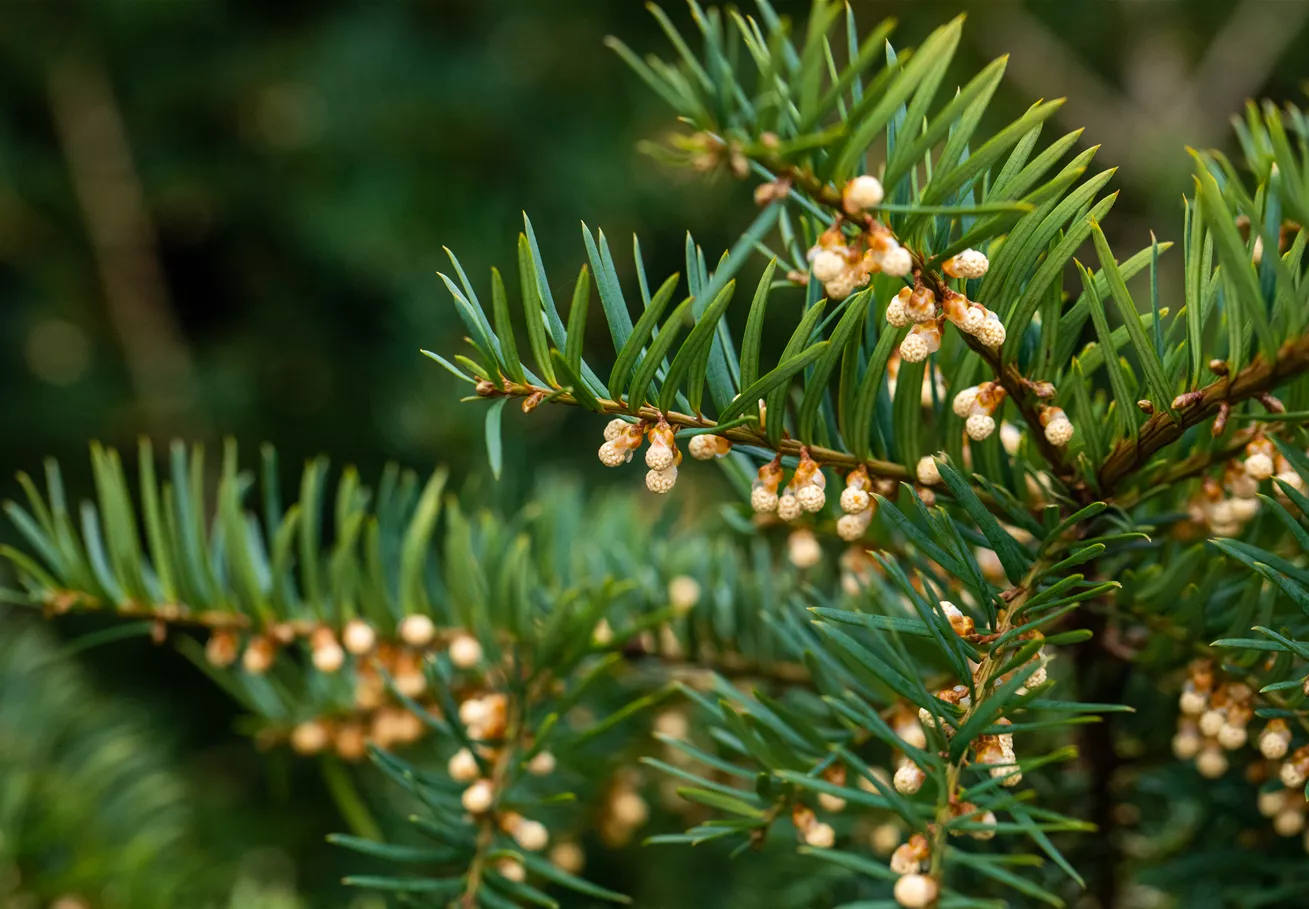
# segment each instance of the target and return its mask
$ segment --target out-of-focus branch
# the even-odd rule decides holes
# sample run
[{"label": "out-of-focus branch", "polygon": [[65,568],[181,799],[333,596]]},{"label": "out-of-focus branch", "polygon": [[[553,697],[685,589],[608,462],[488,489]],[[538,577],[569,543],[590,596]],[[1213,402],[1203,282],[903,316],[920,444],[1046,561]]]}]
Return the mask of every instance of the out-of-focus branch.
[{"label": "out-of-focus branch", "polygon": [[193,405],[195,387],[191,358],[171,308],[157,254],[155,234],[132,158],[127,134],[105,71],[89,58],[69,55],[55,61],[49,69],[48,87],[52,114],[94,253],[110,319],[116,331],[147,424],[172,423]]}]

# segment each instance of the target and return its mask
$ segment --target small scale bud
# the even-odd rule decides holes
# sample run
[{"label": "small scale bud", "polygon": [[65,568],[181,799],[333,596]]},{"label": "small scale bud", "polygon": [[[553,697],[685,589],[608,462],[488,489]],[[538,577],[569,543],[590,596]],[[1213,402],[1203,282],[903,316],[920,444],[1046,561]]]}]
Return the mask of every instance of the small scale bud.
[{"label": "small scale bud", "polygon": [[860,175],[849,181],[843,189],[843,205],[847,213],[851,215],[858,215],[878,206],[884,199],[884,189],[881,183],[877,178],[870,175]]},{"label": "small scale bud", "polygon": [[827,793],[818,793],[818,804],[826,811],[835,813],[844,810],[847,804],[846,800],[838,796]]},{"label": "small scale bud", "polygon": [[245,671],[253,675],[260,675],[267,672],[271,668],[276,656],[276,646],[271,638],[261,636],[250,639],[242,656],[242,665]]},{"label": "small scale bud", "polygon": [[1224,775],[1228,769],[1229,763],[1222,749],[1213,743],[1205,745],[1196,759],[1196,767],[1200,774],[1208,779],[1216,779]]},{"label": "small scale bud", "polygon": [[606,441],[600,447],[598,454],[599,459],[604,466],[612,468],[620,466],[629,462],[632,455],[632,450],[620,447],[615,441]]},{"label": "small scale bud", "polygon": [[674,577],[669,581],[668,590],[669,601],[674,613],[679,616],[685,615],[693,609],[699,601],[701,594],[700,584],[693,578],[687,575],[679,575]]},{"label": "small scale bud", "polygon": [[825,823],[816,823],[804,833],[805,844],[815,848],[831,848],[835,841],[835,831],[831,826]]},{"label": "small scale bud", "polygon": [[894,277],[905,277],[912,271],[913,266],[912,257],[909,251],[903,247],[897,245],[884,252],[881,258],[881,267],[884,274]]},{"label": "small scale bud", "polygon": [[893,782],[897,791],[905,795],[911,795],[917,793],[922,787],[926,779],[926,773],[910,760],[905,760],[899,767],[894,775]]},{"label": "small scale bud", "polygon": [[1291,734],[1286,722],[1280,719],[1275,719],[1270,721],[1259,736],[1258,743],[1261,754],[1268,759],[1280,759],[1284,757],[1289,749]]},{"label": "small scale bud", "polygon": [[1147,399],[1141,399],[1136,402],[1136,406],[1146,415],[1152,415],[1155,411],[1153,403]]},{"label": "small scale bud", "polygon": [[820,282],[826,284],[835,280],[848,268],[848,261],[844,255],[829,249],[820,249],[814,255],[811,264],[813,276]]},{"label": "small scale bud", "polygon": [[810,513],[816,513],[822,510],[826,502],[824,490],[816,485],[810,484],[800,488],[795,495],[797,501],[804,511]]},{"label": "small scale bud", "polygon": [[542,750],[532,757],[528,762],[526,766],[529,773],[536,776],[547,776],[554,772],[557,764],[556,759],[550,751],[546,750]]},{"label": "small scale bud", "polygon": [[920,874],[908,874],[899,878],[894,887],[894,898],[904,909],[925,909],[930,906],[936,901],[939,890],[938,885],[934,879]]},{"label": "small scale bud", "polygon": [[702,434],[691,437],[688,443],[688,451],[694,460],[706,461],[711,460],[717,456],[717,449],[712,436],[708,434]]},{"label": "small scale bud", "polygon": [[800,529],[791,533],[788,539],[788,558],[796,568],[805,569],[811,568],[818,564],[822,556],[822,547],[812,532],[806,529]]},{"label": "small scale bud", "polygon": [[645,481],[648,489],[655,494],[666,494],[672,490],[677,480],[677,469],[674,465],[664,469],[652,469],[647,472]]},{"label": "small scale bud", "polygon": [[490,809],[494,801],[494,792],[491,782],[485,779],[479,779],[474,782],[462,793],[461,802],[464,808],[472,814],[482,814]]},{"label": "small scale bud", "polygon": [[1171,744],[1173,753],[1177,759],[1186,761],[1195,758],[1203,745],[1203,739],[1194,728],[1188,728],[1180,731],[1173,736]]},{"label": "small scale bud", "polygon": [[320,753],[329,743],[329,736],[327,728],[320,722],[316,720],[311,720],[306,722],[298,724],[292,731],[290,739],[292,747],[298,754],[306,756]]},{"label": "small scale bud", "polygon": [[423,647],[431,643],[436,634],[436,629],[432,620],[429,616],[421,614],[413,614],[405,617],[401,622],[398,629],[401,639],[407,644],[413,647]]},{"label": "small scale bud", "polygon": [[483,650],[481,645],[473,636],[466,634],[458,634],[450,644],[449,653],[451,661],[456,668],[466,670],[475,667],[483,660]]},{"label": "small scale bud", "polygon": [[837,522],[837,531],[842,540],[853,542],[861,538],[866,532],[871,522],[872,512],[870,508],[861,512],[842,515]]},{"label": "small scale bud", "polygon": [[615,418],[608,423],[604,432],[604,437],[605,441],[614,441],[627,429],[630,424],[626,421],[620,418]]},{"label": "small scale bud", "polygon": [[778,498],[777,513],[780,519],[787,522],[793,521],[800,517],[803,512],[803,508],[793,493],[788,489]]},{"label": "small scale bud", "polygon": [[1306,784],[1306,772],[1299,763],[1292,759],[1287,759],[1281,766],[1279,770],[1279,780],[1289,789],[1298,789]]},{"label": "small scale bud", "polygon": [[1257,796],[1257,809],[1260,815],[1267,818],[1271,818],[1277,815],[1286,805],[1286,790],[1261,791]]},{"label": "small scale bud", "polygon": [[853,515],[858,514],[868,509],[872,500],[870,494],[864,489],[848,485],[842,492],[840,499],[840,507],[846,514]]},{"label": "small scale bud", "polygon": [[974,334],[983,345],[992,349],[997,349],[1003,345],[1007,336],[1005,326],[994,313],[989,313],[977,329]]},{"label": "small scale bud", "polygon": [[239,650],[239,641],[235,633],[229,630],[220,629],[213,632],[206,643],[205,654],[209,663],[215,667],[224,668],[230,666],[236,661]]},{"label": "small scale bud", "polygon": [[1062,447],[1070,441],[1074,434],[1074,426],[1068,418],[1064,416],[1053,419],[1045,426],[1045,438],[1053,445]]},{"label": "small scale bud", "polygon": [[982,441],[989,437],[995,430],[995,421],[990,415],[975,413],[968,417],[966,423],[966,431],[970,438],[976,441]]},{"label": "small scale bud", "polygon": [[887,306],[885,317],[888,324],[893,327],[898,328],[913,324],[905,310],[904,303],[908,295],[909,288],[904,288],[900,295],[893,297]]},{"label": "small scale bud", "polygon": [[334,673],[341,669],[344,662],[345,654],[344,650],[333,641],[312,648],[312,661],[315,668],[320,672],[328,674]]},{"label": "small scale bud", "polygon": [[549,856],[551,862],[560,869],[571,874],[578,874],[585,868],[585,853],[581,846],[571,841],[558,842],[550,851]]},{"label": "small scale bud", "polygon": [[949,276],[953,278],[972,279],[983,277],[989,269],[989,260],[985,254],[970,248],[962,251],[944,262],[941,269]]},{"label": "small scale bud", "polygon": [[952,404],[952,408],[955,415],[961,418],[967,418],[971,413],[977,402],[979,391],[978,385],[964,389],[955,395]]},{"label": "small scale bud", "polygon": [[1208,706],[1208,699],[1207,695],[1196,690],[1188,682],[1188,686],[1179,697],[1179,708],[1184,715],[1191,716],[1200,716]]},{"label": "small scale bud", "polygon": [[498,860],[495,867],[497,873],[511,883],[523,883],[526,878],[526,869],[520,861],[511,857],[506,857]]},{"label": "small scale bud", "polygon": [[1284,837],[1291,837],[1299,834],[1305,829],[1305,813],[1302,807],[1297,806],[1283,809],[1276,814],[1273,819],[1273,828],[1278,835]]},{"label": "small scale bud", "polygon": [[355,655],[362,655],[372,651],[376,641],[376,632],[366,621],[356,618],[348,621],[343,629],[342,638],[343,645],[348,652]]},{"label": "small scale bud", "polygon": [[1252,455],[1245,460],[1244,468],[1248,476],[1256,480],[1265,480],[1274,475],[1274,464],[1272,459],[1267,455],[1261,452]]},{"label": "small scale bud", "polygon": [[756,513],[763,514],[778,512],[779,504],[779,495],[774,491],[762,486],[754,486],[751,491],[751,506]]},{"label": "small scale bud", "polygon": [[1220,727],[1217,737],[1219,743],[1225,750],[1237,750],[1244,746],[1248,739],[1248,732],[1245,726],[1226,723]]},{"label": "small scale bud", "polygon": [[450,758],[446,769],[453,780],[460,783],[469,783],[478,778],[480,771],[476,758],[468,748],[462,748]]},{"label": "small scale bud", "polygon": [[1200,717],[1198,725],[1201,734],[1207,737],[1213,737],[1217,735],[1225,720],[1225,712],[1214,709],[1208,709]]},{"label": "small scale bud", "polygon": [[549,834],[546,826],[538,821],[525,819],[518,822],[512,830],[512,836],[516,843],[525,850],[532,851],[540,851],[548,845],[549,839]]},{"label": "small scale bud", "polygon": [[987,810],[974,820],[977,823],[983,825],[992,829],[969,830],[969,834],[972,838],[983,841],[993,839],[997,833],[994,828],[998,825],[998,820],[994,812]]},{"label": "small scale bud", "polygon": [[935,458],[929,455],[921,458],[917,463],[915,473],[920,484],[927,486],[933,486],[939,484],[942,480]]}]

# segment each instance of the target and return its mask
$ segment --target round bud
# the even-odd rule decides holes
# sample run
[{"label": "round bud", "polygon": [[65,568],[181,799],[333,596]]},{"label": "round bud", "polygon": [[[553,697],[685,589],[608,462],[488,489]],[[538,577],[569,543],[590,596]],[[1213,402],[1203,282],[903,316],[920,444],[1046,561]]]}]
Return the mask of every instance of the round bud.
[{"label": "round bud", "polygon": [[343,666],[345,655],[344,650],[333,641],[316,647],[312,651],[312,661],[315,668],[320,672],[331,674],[336,672]]},{"label": "round bud", "polygon": [[1007,335],[1004,325],[995,314],[991,313],[987,315],[973,333],[984,346],[994,349],[999,348],[1005,342]]},{"label": "round bud", "polygon": [[1066,445],[1074,434],[1074,426],[1068,418],[1055,418],[1045,428],[1045,436],[1052,445],[1059,446]]},{"label": "round bud", "polygon": [[832,250],[822,249],[814,257],[812,263],[812,272],[815,279],[824,284],[828,284],[840,276],[848,267],[848,262],[844,256]]},{"label": "round bud", "polygon": [[612,468],[620,466],[628,462],[631,456],[631,450],[619,447],[614,441],[607,441],[600,446],[598,454],[600,460],[604,466]]},{"label": "round bud", "polygon": [[556,844],[549,853],[549,858],[554,865],[567,873],[574,874],[580,873],[584,869],[585,863],[585,854],[581,846],[572,841],[564,841]]},{"label": "round bud", "polygon": [[1286,790],[1274,790],[1257,793],[1257,809],[1261,816],[1271,818],[1278,814],[1286,806]]},{"label": "round bud", "polygon": [[1297,789],[1305,785],[1306,780],[1306,776],[1304,772],[1297,763],[1291,760],[1287,760],[1281,766],[1279,772],[1279,778],[1285,787],[1292,789]]},{"label": "round bud", "polygon": [[865,511],[860,513],[842,515],[837,522],[837,532],[841,539],[850,542],[860,539],[867,530],[870,523],[869,512]]},{"label": "round bud", "polygon": [[422,647],[431,643],[436,633],[435,625],[429,616],[421,614],[413,614],[405,617],[399,625],[399,634],[404,643],[414,647]]},{"label": "round bud", "polygon": [[800,488],[796,493],[796,500],[805,512],[816,513],[822,510],[825,505],[825,490],[814,484],[810,484]]},{"label": "round bud", "polygon": [[835,833],[833,828],[825,823],[814,823],[804,834],[804,839],[807,845],[816,848],[831,848],[835,841]]},{"label": "round bud", "polygon": [[866,490],[856,487],[846,487],[841,494],[839,502],[841,509],[848,514],[853,515],[858,514],[868,509],[871,503],[871,496]]},{"label": "round bud", "polygon": [[916,332],[911,332],[902,341],[899,349],[902,360],[911,363],[921,362],[927,358],[931,351],[928,341],[920,334]]},{"label": "round bud", "polygon": [[552,773],[556,767],[556,760],[552,753],[547,750],[543,750],[534,755],[528,762],[526,766],[529,773],[536,776],[546,776]]},{"label": "round bud", "polygon": [[1246,458],[1244,465],[1245,473],[1255,480],[1266,480],[1274,474],[1274,464],[1272,458],[1265,453],[1259,452]]},{"label": "round bud", "polygon": [[342,641],[346,650],[352,654],[357,655],[365,654],[372,650],[376,641],[376,631],[364,620],[356,618],[347,622],[342,632]]},{"label": "round bud", "polygon": [[812,532],[802,529],[792,533],[788,539],[788,555],[791,562],[796,568],[807,569],[817,565],[822,555],[822,547]]},{"label": "round bud", "polygon": [[506,857],[497,861],[496,866],[496,870],[498,874],[507,880],[513,883],[522,883],[526,878],[526,870],[523,864],[516,859],[510,857]]},{"label": "round bud", "polygon": [[978,386],[972,386],[957,393],[953,399],[952,408],[955,415],[962,418],[967,418],[976,405],[979,392]]},{"label": "round bud", "polygon": [[693,436],[688,442],[688,451],[695,460],[706,461],[711,460],[718,455],[716,444],[712,436],[706,433]]},{"label": "round bud", "polygon": [[1260,508],[1260,500],[1253,498],[1234,498],[1227,501],[1233,521],[1244,523],[1253,519],[1257,514]]},{"label": "round bud", "polygon": [[849,181],[843,189],[843,204],[848,214],[857,215],[877,206],[881,203],[884,197],[884,190],[882,184],[877,178],[870,175],[860,175]]},{"label": "round bud", "polygon": [[1198,733],[1192,729],[1180,731],[1172,737],[1172,750],[1176,758],[1180,760],[1191,760],[1198,754],[1203,744],[1203,739]]},{"label": "round bud", "polygon": [[653,469],[648,471],[645,480],[647,488],[652,492],[658,494],[666,494],[672,490],[677,480],[677,469],[674,465],[665,469]]},{"label": "round bud", "polygon": [[642,826],[649,817],[649,809],[647,803],[639,794],[631,790],[622,790],[614,795],[609,805],[610,813],[614,820],[626,827],[633,828]]},{"label": "round bud", "polygon": [[903,300],[897,295],[888,303],[885,315],[886,320],[889,325],[897,328],[906,326],[913,323],[905,309]]},{"label": "round bud", "polygon": [[1217,740],[1222,747],[1228,750],[1236,750],[1246,745],[1248,735],[1246,727],[1225,722],[1218,731]]},{"label": "round bud", "polygon": [[985,825],[991,829],[970,830],[969,833],[974,839],[981,840],[991,840],[996,834],[995,828],[998,822],[997,818],[993,811],[988,810],[976,819],[976,823]]},{"label": "round bud", "polygon": [[926,773],[912,761],[906,760],[898,768],[893,779],[893,783],[897,791],[905,795],[911,795],[917,793],[922,787],[926,779]]},{"label": "round bud", "polygon": [[986,310],[982,307],[978,305],[970,305],[966,309],[957,326],[963,331],[969,334],[976,335],[981,328],[986,318]]},{"label": "round bud", "polygon": [[788,489],[779,497],[777,509],[778,516],[784,521],[790,522],[795,520],[803,513],[803,509],[793,492]]},{"label": "round bud", "polygon": [[1225,719],[1225,712],[1213,709],[1209,709],[1202,714],[1199,720],[1199,729],[1202,735],[1208,737],[1212,737],[1216,736],[1224,723]]},{"label": "round bud", "polygon": [[253,675],[261,675],[270,669],[276,657],[276,646],[271,639],[264,637],[257,637],[250,640],[242,656],[242,665],[245,671]]},{"label": "round bud", "polygon": [[1182,713],[1189,716],[1198,716],[1204,712],[1208,704],[1208,699],[1206,695],[1191,688],[1182,691],[1179,700],[1179,707]]},{"label": "round bud", "polygon": [[903,247],[897,245],[885,251],[881,258],[881,267],[884,274],[895,277],[904,277],[912,271],[913,264],[910,252]]},{"label": "round bud", "polygon": [[942,270],[952,278],[973,279],[983,277],[989,269],[989,261],[986,255],[976,250],[970,248],[964,250],[945,262]]},{"label": "round bud", "polygon": [[1222,776],[1228,769],[1228,760],[1221,748],[1210,745],[1206,745],[1196,758],[1196,767],[1200,774],[1208,779],[1216,779]]},{"label": "round bud", "polygon": [[459,706],[458,714],[461,723],[466,727],[480,726],[484,724],[491,718],[492,706],[485,698],[471,697],[462,702]]},{"label": "round bud", "polygon": [[631,424],[620,418],[615,418],[608,423],[604,431],[604,437],[605,441],[615,441]]},{"label": "round bud", "polygon": [[464,808],[471,813],[476,814],[484,813],[490,809],[494,801],[494,792],[491,782],[485,779],[478,779],[469,786],[463,793],[461,797],[461,802]]},{"label": "round bud", "polygon": [[995,430],[995,421],[991,416],[978,413],[970,415],[967,419],[965,428],[969,437],[976,441],[982,441],[989,437]]},{"label": "round bud", "polygon": [[897,881],[894,887],[894,896],[896,901],[906,909],[925,909],[936,901],[939,890],[936,881],[929,877],[916,873],[902,876]]},{"label": "round bud", "polygon": [[692,577],[685,575],[679,575],[670,579],[668,587],[668,595],[671,607],[676,615],[683,616],[692,610],[698,604],[701,594],[700,584]]},{"label": "round bud", "polygon": [[779,497],[777,493],[763,486],[753,486],[751,493],[751,507],[757,513],[763,514],[776,512],[779,507]]},{"label": "round bud", "polygon": [[530,851],[540,851],[548,845],[549,835],[547,828],[540,822],[533,820],[521,820],[514,828],[512,835],[516,843],[524,849]]},{"label": "round bud", "polygon": [[328,730],[323,724],[315,720],[311,720],[297,725],[292,731],[290,739],[293,749],[299,754],[308,756],[319,753],[326,747],[329,742]]},{"label": "round bud", "polygon": [[480,769],[475,757],[469,749],[463,747],[450,758],[447,767],[450,777],[457,782],[464,783],[469,783],[478,778]]},{"label": "round bud", "polygon": [[646,448],[645,463],[651,470],[662,471],[673,466],[675,459],[672,449],[663,444],[655,443]]},{"label": "round bud", "polygon": [[1305,814],[1303,809],[1299,807],[1290,807],[1278,812],[1273,819],[1273,825],[1275,832],[1280,836],[1287,837],[1296,836],[1305,829]]},{"label": "round bud", "polygon": [[920,458],[916,466],[916,475],[919,483],[925,486],[931,486],[939,484],[942,480],[936,460],[931,455]]},{"label": "round bud", "polygon": [[479,642],[469,634],[458,634],[450,644],[449,653],[451,661],[455,667],[466,670],[475,667],[483,660],[483,649]]}]

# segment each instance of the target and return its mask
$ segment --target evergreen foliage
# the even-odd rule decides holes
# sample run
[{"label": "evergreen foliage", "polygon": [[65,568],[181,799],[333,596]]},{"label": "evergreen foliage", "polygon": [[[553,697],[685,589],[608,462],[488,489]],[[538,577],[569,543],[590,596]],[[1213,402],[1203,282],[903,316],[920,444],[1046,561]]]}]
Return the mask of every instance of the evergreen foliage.
[{"label": "evergreen foliage", "polygon": [[[27,601],[53,612],[103,610],[170,636],[250,712],[264,746],[282,742],[328,763],[351,832],[335,842],[396,869],[346,880],[420,904],[496,908],[628,901],[621,889],[584,878],[575,843],[594,829],[607,845],[625,844],[650,812],[632,779],[636,761],[664,778],[687,822],[648,837],[650,847],[775,855],[721,901],[730,905],[878,907],[1068,905],[1088,886],[1102,905],[1126,905],[1149,884],[1189,905],[1286,905],[1304,884],[1303,851],[1269,844],[1303,831],[1309,764],[1305,644],[1309,381],[1304,230],[1309,213],[1309,127],[1299,109],[1251,104],[1236,125],[1245,161],[1195,152],[1195,193],[1184,204],[1184,297],[1164,306],[1156,277],[1164,242],[1118,258],[1100,229],[1117,199],[1077,132],[1041,141],[1058,101],[1042,101],[988,135],[980,131],[1006,63],[1001,57],[951,94],[944,85],[963,22],[942,25],[915,50],[890,46],[891,22],[861,33],[848,6],[819,0],[801,29],[758,0],[753,15],[690,4],[702,54],[656,9],[676,56],[642,60],[615,38],[611,45],[674,111],[683,129],[655,151],[666,161],[755,181],[759,211],[718,260],[687,237],[684,274],[648,275],[634,240],[635,285],[623,286],[607,236],[582,226],[585,261],[571,285],[546,274],[533,224],[525,217],[516,266],[478,285],[454,257],[445,285],[468,332],[465,352],[428,355],[471,385],[485,416],[489,469],[501,472],[505,437],[529,436],[533,410],[569,404],[596,412],[601,461],[620,470],[644,444],[649,490],[676,494],[682,451],[719,464],[742,501],[656,515],[645,492],[588,497],[561,480],[546,485],[525,511],[507,518],[460,506],[439,470],[427,479],[390,467],[372,492],[348,468],[331,490],[325,462],[307,464],[295,504],[283,505],[274,455],[265,450],[256,485],[227,447],[213,503],[207,502],[203,452],[175,444],[163,472],[146,444],[132,485],[114,452],[93,448],[97,500],[71,511],[56,467],[7,510],[28,546],[10,551]],[[368,757],[412,808],[397,830],[372,818],[340,764]],[[746,305],[736,283],[758,257],[766,263]],[[613,354],[596,352],[594,321],[603,320]],[[511,398],[528,417],[505,418]]]}]

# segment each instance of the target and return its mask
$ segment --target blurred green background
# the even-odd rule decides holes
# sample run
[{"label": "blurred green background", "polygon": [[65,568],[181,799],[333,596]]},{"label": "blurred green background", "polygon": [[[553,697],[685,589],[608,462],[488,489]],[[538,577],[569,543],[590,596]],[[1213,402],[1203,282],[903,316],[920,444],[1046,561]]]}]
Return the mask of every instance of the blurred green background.
[{"label": "blurred green background", "polygon": [[[448,353],[462,333],[436,271],[449,268],[441,245],[452,247],[480,287],[491,264],[511,265],[522,209],[532,215],[551,273],[569,282],[583,259],[578,222],[607,231],[624,277],[630,277],[630,234],[638,230],[653,275],[678,270],[687,229],[714,259],[750,219],[749,186],[668,171],[636,150],[673,127],[666,110],[601,42],[613,32],[638,51],[666,53],[665,38],[636,0],[395,0],[391,2],[9,2],[0,15],[0,468],[37,471],[45,454],[63,460],[74,483],[86,490],[85,442],[92,437],[130,449],[139,434],[212,440],[231,433],[250,454],[259,441],[274,442],[288,466],[323,451],[373,474],[387,458],[421,468],[445,461],[461,479],[479,473],[483,459],[480,408],[456,403],[465,388],[417,352],[420,346]],[[956,66],[960,81],[991,57],[1010,53],[1009,75],[991,115],[1014,116],[1037,97],[1069,96],[1056,128],[1086,127],[1085,144],[1103,144],[1097,165],[1121,165],[1110,239],[1125,249],[1180,237],[1180,197],[1191,186],[1185,145],[1230,147],[1228,120],[1248,97],[1299,98],[1309,3],[1293,1],[853,2],[861,22],[897,15],[896,42],[911,44],[961,9],[971,16]],[[97,691],[136,702],[185,773],[206,792],[202,813],[232,818],[217,834],[230,859],[271,844],[290,852],[301,889],[321,905],[342,868],[320,837],[340,824],[315,775],[287,765],[270,770],[235,731],[232,707],[186,664],[144,644],[125,644],[83,656]],[[600,433],[590,421],[545,407],[530,417],[509,415],[506,479],[490,496],[507,505],[520,501],[538,468],[564,466],[599,474],[590,448],[568,432]],[[779,1],[778,9],[803,19],[805,4]],[[684,7],[666,3],[679,25],[690,21]]]}]

